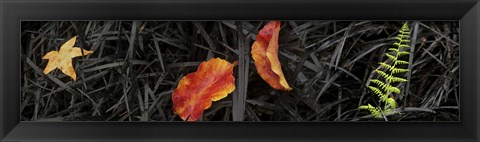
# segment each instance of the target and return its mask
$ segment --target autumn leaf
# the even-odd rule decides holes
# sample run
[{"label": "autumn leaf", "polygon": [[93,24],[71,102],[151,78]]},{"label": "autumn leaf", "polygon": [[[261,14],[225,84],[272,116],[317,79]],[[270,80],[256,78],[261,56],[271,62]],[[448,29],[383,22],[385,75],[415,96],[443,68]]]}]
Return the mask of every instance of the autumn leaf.
[{"label": "autumn leaf", "polygon": [[213,101],[217,101],[225,97],[229,94],[234,91],[235,87],[234,83],[235,79],[233,75],[233,69],[237,62],[235,62],[232,64],[225,60],[218,58],[213,58],[209,60],[200,64],[196,72],[188,74],[181,79],[177,87],[174,91],[172,95],[173,107],[174,111],[185,121],[195,121],[199,119],[202,115],[204,110],[209,108]]},{"label": "autumn leaf", "polygon": [[283,90],[288,91],[292,89],[288,84],[284,76],[278,56],[278,40],[280,28],[280,21],[271,21],[266,25],[264,26],[256,36],[256,40],[253,44],[251,50],[252,57],[257,70],[260,77],[268,83],[272,87],[278,90]]},{"label": "autumn leaf", "polygon": [[[49,60],[47,65],[44,70],[44,74],[48,74],[49,73],[53,70],[57,68],[59,69],[65,74],[69,76],[74,80],[76,80],[76,74],[73,67],[72,62],[72,58],[91,54],[94,52],[90,51],[82,49],[77,47],[73,47],[76,41],[76,37],[73,37],[62,45],[59,50],[60,51],[52,51],[47,53],[42,59],[45,59]],[[82,50],[83,50],[83,54],[82,55]]]}]

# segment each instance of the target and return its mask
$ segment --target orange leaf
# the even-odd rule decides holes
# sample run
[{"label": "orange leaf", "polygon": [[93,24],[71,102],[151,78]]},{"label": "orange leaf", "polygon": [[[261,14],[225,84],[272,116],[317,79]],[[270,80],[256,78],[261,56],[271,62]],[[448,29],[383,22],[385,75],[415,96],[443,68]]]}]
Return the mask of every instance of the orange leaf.
[{"label": "orange leaf", "polygon": [[179,82],[178,86],[174,91],[172,95],[173,107],[174,110],[183,120],[194,121],[198,120],[202,115],[204,110],[210,108],[212,101],[217,101],[225,97],[229,94],[234,91],[235,87],[234,83],[235,79],[233,75],[233,69],[237,62],[235,62],[232,64],[225,60],[218,58],[212,58],[206,62],[202,62],[199,66],[196,72],[190,73],[182,78]]},{"label": "orange leaf", "polygon": [[75,43],[77,37],[73,37],[61,46],[59,51],[52,51],[46,54],[43,58],[49,60],[47,65],[44,70],[44,74],[47,74],[53,70],[57,68],[58,68],[65,74],[69,76],[74,80],[76,80],[76,74],[73,67],[72,62],[72,58],[82,56],[82,51],[80,50],[83,50],[83,55],[88,55],[93,53],[93,51],[90,51],[82,49],[77,47],[73,47]]},{"label": "orange leaf", "polygon": [[253,43],[251,51],[252,57],[257,70],[261,78],[267,82],[270,86],[278,90],[284,90],[288,91],[292,89],[288,84],[284,76],[278,56],[278,40],[280,28],[280,21],[271,21],[262,28],[256,37],[256,41]]}]

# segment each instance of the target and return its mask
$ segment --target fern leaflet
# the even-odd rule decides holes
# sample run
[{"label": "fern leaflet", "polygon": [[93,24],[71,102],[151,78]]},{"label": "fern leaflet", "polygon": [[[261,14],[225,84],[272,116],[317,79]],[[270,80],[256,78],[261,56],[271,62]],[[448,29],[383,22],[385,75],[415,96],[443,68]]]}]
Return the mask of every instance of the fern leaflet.
[{"label": "fern leaflet", "polygon": [[[399,65],[406,65],[410,63],[403,60],[398,59],[406,55],[410,55],[410,52],[401,49],[410,48],[409,41],[410,43],[410,33],[408,25],[408,22],[405,22],[402,27],[399,31],[399,34],[395,38],[397,41],[392,44],[397,48],[390,48],[387,50],[392,51],[393,54],[385,53],[385,55],[391,62],[380,62],[378,66],[382,67],[373,71],[380,76],[384,80],[374,79],[369,81],[379,87],[372,86],[368,86],[369,89],[380,98],[380,102],[384,104],[383,108],[379,107],[375,107],[370,104],[360,106],[359,109],[365,109],[369,111],[375,118],[380,118],[384,116],[396,113],[395,110],[397,108],[397,104],[395,99],[394,94],[400,94],[401,90],[397,87],[391,84],[396,83],[406,82],[408,80],[399,76],[397,74],[408,72],[408,69],[400,68]],[[380,70],[381,68],[386,70]]]}]

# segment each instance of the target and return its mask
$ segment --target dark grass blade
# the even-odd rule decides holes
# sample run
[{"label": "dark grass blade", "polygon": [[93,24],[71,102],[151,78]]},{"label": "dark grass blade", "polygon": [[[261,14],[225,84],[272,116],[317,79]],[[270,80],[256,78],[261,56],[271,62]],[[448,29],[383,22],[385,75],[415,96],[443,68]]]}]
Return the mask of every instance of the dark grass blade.
[{"label": "dark grass blade", "polygon": [[[410,85],[412,76],[413,66],[412,62],[413,64],[414,57],[413,55],[409,55],[409,63],[408,68],[409,72],[407,74],[407,80],[408,80],[406,84],[405,89],[404,95],[405,95],[403,103],[403,107],[407,107],[407,100],[408,96],[410,93]],[[413,23],[413,27],[414,27],[411,35],[413,35],[411,41],[410,45],[411,47],[409,52],[411,53],[415,53],[415,45],[416,45],[419,27],[419,23],[420,22],[416,21],[414,22]]]},{"label": "dark grass blade", "polygon": [[[233,98],[232,115],[233,121],[243,121],[244,119],[245,105],[246,95],[246,85],[249,81],[245,79],[248,77],[248,74],[244,74],[246,73],[245,67],[249,65],[246,58],[246,49],[244,38],[244,34],[240,32],[237,32],[237,39],[238,39],[237,43],[239,52],[238,71],[237,88],[232,98]],[[242,27],[240,22],[237,22],[236,24],[239,31],[243,31]]]},{"label": "dark grass blade", "polygon": [[207,60],[213,57],[213,55],[211,51],[216,51],[214,50],[216,49],[215,45],[214,45],[212,40],[208,33],[206,32],[202,25],[198,22],[193,22],[194,25],[198,30],[204,39],[210,47],[211,50],[209,50],[209,52],[207,56]]},{"label": "dark grass blade", "polygon": [[[163,59],[162,54],[160,50],[160,48],[157,41],[154,41],[155,49],[156,49],[156,53],[158,57],[158,60],[160,64],[162,71],[164,72],[166,71],[165,68]],[[155,35],[154,38],[155,40]]]}]

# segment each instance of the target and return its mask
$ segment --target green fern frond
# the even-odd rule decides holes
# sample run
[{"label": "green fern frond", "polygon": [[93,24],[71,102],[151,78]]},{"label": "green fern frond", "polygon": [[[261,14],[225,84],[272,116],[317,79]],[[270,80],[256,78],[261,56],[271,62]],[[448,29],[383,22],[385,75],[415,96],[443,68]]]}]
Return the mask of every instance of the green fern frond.
[{"label": "green fern frond", "polygon": [[406,51],[402,51],[397,53],[398,56],[409,55],[410,53]]},{"label": "green fern frond", "polygon": [[372,93],[373,92],[379,96],[379,97],[386,96],[381,90],[377,88],[372,86],[368,86],[371,91],[372,89]]},{"label": "green fern frond", "polygon": [[386,91],[391,92],[399,94],[400,92],[399,88],[389,85],[387,85],[384,90],[388,90]]},{"label": "green fern frond", "polygon": [[378,63],[383,67],[390,71],[390,72],[394,74],[399,73],[407,72],[408,70],[409,69],[405,69],[397,68],[395,67],[395,63],[394,66],[389,65],[383,62]]},{"label": "green fern frond", "polygon": [[394,74],[407,72],[410,70],[407,69],[396,68],[389,70]]},{"label": "green fern frond", "polygon": [[372,79],[371,82],[381,87],[384,87],[386,84],[381,81],[377,79]]},{"label": "green fern frond", "polygon": [[391,70],[393,69],[392,66],[389,65],[383,62],[379,62],[379,63],[381,67],[385,67],[386,69]]},{"label": "green fern frond", "polygon": [[406,82],[407,80],[403,78],[391,76],[387,77],[389,78],[386,78],[387,81],[391,83],[396,82]]},{"label": "green fern frond", "polygon": [[398,51],[398,49],[394,48],[390,48],[387,50],[392,51],[394,51],[396,54]]},{"label": "green fern frond", "polygon": [[393,73],[389,75],[390,74],[388,74],[383,71],[376,69],[378,70],[375,70],[376,73],[380,75],[384,78],[390,83],[397,82],[406,82],[407,80],[403,78],[399,77],[397,77],[393,76]]},{"label": "green fern frond", "polygon": [[396,65],[402,65],[409,64],[409,62],[401,60],[398,60],[393,63]]},{"label": "green fern frond", "polygon": [[384,105],[383,109],[379,107],[375,107],[368,104],[368,106],[360,106],[359,109],[367,109],[373,116],[380,119],[383,115],[387,115],[396,113],[395,109],[397,105],[396,101],[393,96],[395,94],[400,94],[401,90],[397,87],[393,86],[392,82],[393,83],[398,83],[407,81],[408,80],[397,75],[400,73],[404,73],[409,71],[408,69],[400,68],[399,65],[404,65],[411,64],[407,61],[401,60],[399,59],[406,55],[410,55],[409,51],[403,49],[410,48],[409,41],[410,43],[410,33],[407,21],[399,31],[399,33],[395,39],[398,40],[392,44],[397,48],[389,48],[388,50],[393,52],[385,53],[389,60],[394,62],[380,62],[379,65],[381,67],[373,71],[379,75],[380,75],[380,78],[384,78],[384,82],[378,79],[372,79],[369,81],[379,87],[372,86],[368,86],[369,89],[380,98],[380,100]]},{"label": "green fern frond", "polygon": [[[396,87],[389,85],[391,84],[386,84],[381,81],[377,79],[372,79],[371,82],[375,84],[381,88],[383,90],[387,92],[400,93],[400,90]],[[376,92],[377,90],[373,90],[374,89],[378,89],[378,88],[371,86],[368,87],[373,91]],[[383,95],[383,94],[384,93],[380,94]],[[379,91],[380,91],[382,90],[378,90]],[[378,94],[377,92],[376,94]]]},{"label": "green fern frond", "polygon": [[[363,105],[358,108],[360,109],[369,109],[370,107],[366,105]],[[372,105],[372,107],[373,107],[373,106]]]},{"label": "green fern frond", "polygon": [[369,111],[372,115],[373,117],[377,118],[381,118],[381,113],[380,108],[374,107],[372,105],[368,104],[368,105],[365,106],[365,105],[359,107],[359,109],[365,109]]},{"label": "green fern frond", "polygon": [[377,87],[369,86],[367,87],[371,89],[369,90],[372,90],[373,93],[377,94],[378,98],[379,96],[381,100],[387,99],[384,97],[389,95],[382,94],[384,93],[379,89]]},{"label": "green fern frond", "polygon": [[407,30],[401,30],[400,33],[403,34],[409,34],[409,31]]},{"label": "green fern frond", "polygon": [[394,56],[387,53],[386,54],[386,55],[389,59],[394,61],[398,59]]},{"label": "green fern frond", "polygon": [[410,38],[410,36],[408,35],[402,34],[398,34],[397,37],[404,38]]},{"label": "green fern frond", "polygon": [[383,71],[376,69],[378,70],[375,70],[376,73],[380,75],[384,78],[386,78],[390,77],[388,74]]},{"label": "green fern frond", "polygon": [[397,106],[395,99],[391,98],[389,98],[386,100],[386,104],[389,104],[389,107],[392,108],[396,108]]},{"label": "green fern frond", "polygon": [[393,45],[394,45],[401,48],[409,48],[412,46],[404,44],[400,43],[400,42],[404,42],[400,40],[401,41],[399,42],[394,42]]},{"label": "green fern frond", "polygon": [[404,31],[409,31],[408,22],[407,22],[403,24],[401,30]]},{"label": "green fern frond", "polygon": [[394,38],[398,40],[401,42],[410,42],[410,40],[408,40],[398,37]]},{"label": "green fern frond", "polygon": [[[407,55],[411,54],[409,52],[405,51],[398,51],[400,50],[393,48],[388,49],[391,51],[392,51],[399,56]],[[395,57],[394,56],[389,54],[391,56],[389,57],[392,61]]]}]

